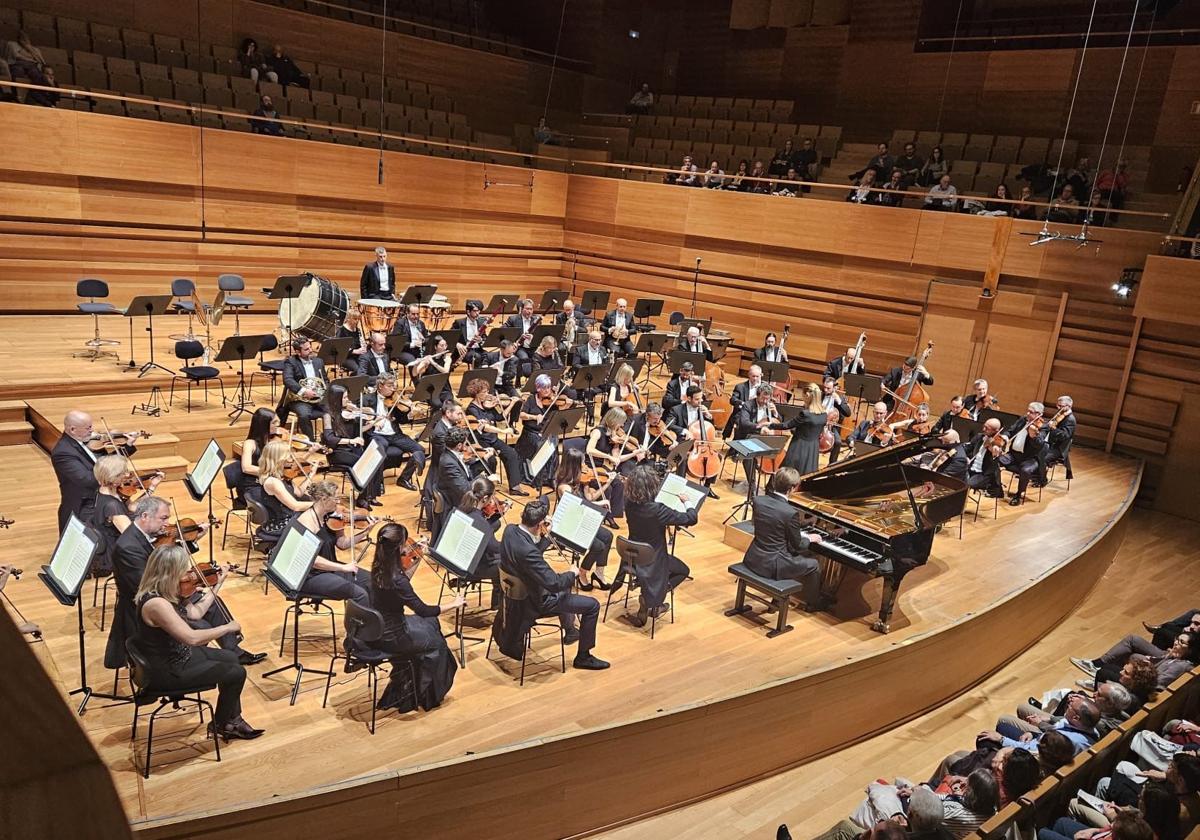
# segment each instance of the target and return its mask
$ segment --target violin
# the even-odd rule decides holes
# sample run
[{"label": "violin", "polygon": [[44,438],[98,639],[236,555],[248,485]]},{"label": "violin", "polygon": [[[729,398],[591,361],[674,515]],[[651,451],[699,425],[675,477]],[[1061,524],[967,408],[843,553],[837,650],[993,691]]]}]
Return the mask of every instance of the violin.
[{"label": "violin", "polygon": [[538,405],[543,409],[548,409],[552,407],[562,410],[569,409],[574,405],[574,401],[564,394],[548,395],[544,397],[540,396],[537,399]]},{"label": "violin", "polygon": [[677,441],[677,434],[671,430],[660,416],[658,423],[647,423],[648,432],[658,440],[665,441],[668,447],[673,447]]},{"label": "violin", "polygon": [[114,487],[120,497],[128,502],[144,490],[148,484],[156,479],[160,480],[165,477],[163,472],[156,470],[129,474]]},{"label": "violin", "polygon": [[485,518],[490,519],[496,516],[502,516],[510,510],[513,504],[511,500],[500,500],[492,497],[482,505],[481,510]]},{"label": "violin", "polygon": [[356,524],[362,522],[367,522],[364,530],[383,522],[391,522],[395,520],[390,516],[382,516],[378,517],[372,516],[365,508],[355,508],[351,518],[351,512],[347,506],[339,504],[337,508],[328,515],[325,524],[331,531],[338,532],[342,530],[352,521]]},{"label": "violin", "polygon": [[166,530],[154,540],[154,547],[170,546],[181,540],[185,543],[190,543],[196,541],[210,528],[220,527],[220,519],[212,518],[202,524],[191,517],[180,518],[168,525]]},{"label": "violin", "polygon": [[404,413],[410,413],[414,407],[413,394],[412,388],[404,391],[396,390],[389,396],[384,396],[384,405],[390,411],[398,408]]},{"label": "violin", "polygon": [[399,563],[402,570],[410,577],[414,573],[420,562],[425,557],[425,553],[429,543],[424,540],[415,540],[409,539],[400,549]]},{"label": "violin", "polygon": [[585,464],[581,470],[579,481],[581,486],[588,486],[594,484],[606,484],[609,480],[610,474],[608,469],[604,467],[592,467]]},{"label": "violin", "polygon": [[186,572],[180,582],[180,596],[185,599],[190,598],[199,588],[212,588],[218,583],[222,570],[215,562],[206,561],[202,563],[194,563],[192,568]]},{"label": "violin", "polygon": [[[995,409],[999,403],[990,393],[984,396],[982,400],[977,400],[974,407],[979,411],[991,409]],[[956,416],[966,419],[971,419],[971,412],[964,406]]]},{"label": "violin", "polygon": [[294,458],[285,463],[282,468],[282,477],[289,482],[294,482],[297,478],[309,476],[305,466],[315,466],[311,462],[307,461],[302,462]]},{"label": "violin", "polygon": [[1051,418],[1048,424],[1050,429],[1057,429],[1059,424],[1063,421],[1072,409],[1069,407],[1063,407]]},{"label": "violin", "polygon": [[114,431],[107,434],[93,434],[83,442],[92,452],[113,452],[130,444],[131,440],[136,437],[148,439],[152,436],[149,432],[142,430],[129,432],[121,431]]},{"label": "violin", "polygon": [[293,450],[307,452],[311,451],[325,453],[330,453],[329,448],[300,434],[291,434],[287,440],[290,443]]}]

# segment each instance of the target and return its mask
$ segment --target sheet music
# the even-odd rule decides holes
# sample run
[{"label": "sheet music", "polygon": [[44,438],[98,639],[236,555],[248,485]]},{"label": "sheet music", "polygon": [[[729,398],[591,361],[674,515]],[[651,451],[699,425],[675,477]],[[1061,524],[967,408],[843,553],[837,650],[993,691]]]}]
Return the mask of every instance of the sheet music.
[{"label": "sheet music", "polygon": [[543,441],[541,445],[529,462],[530,474],[535,477],[540,474],[555,452],[557,448],[557,439],[553,436]]},{"label": "sheet music", "polygon": [[445,524],[433,549],[436,555],[447,564],[463,572],[469,571],[483,541],[486,536],[475,525],[471,517],[459,510],[454,510]]},{"label": "sheet music", "polygon": [[356,487],[360,489],[364,489],[384,460],[384,453],[377,440],[372,439],[365,448],[363,453],[355,463],[351,470],[353,480]]},{"label": "sheet music", "polygon": [[588,550],[604,518],[604,512],[596,507],[586,504],[580,496],[568,492],[558,501],[551,522],[551,534],[573,546],[582,550]]},{"label": "sheet music", "polygon": [[216,475],[223,465],[224,455],[215,439],[211,439],[189,476],[189,480],[197,495],[202,496],[207,492]]},{"label": "sheet music", "polygon": [[[702,500],[708,496],[706,488],[698,487],[675,473],[669,473],[666,477],[662,486],[655,500],[678,512],[683,512],[696,509]],[[680,494],[686,498],[686,503],[679,499]]]},{"label": "sheet music", "polygon": [[275,576],[291,590],[298,590],[306,577],[320,545],[320,541],[314,533],[298,525],[293,525],[288,531],[270,559],[270,567]]},{"label": "sheet music", "polygon": [[51,576],[66,595],[76,595],[89,568],[97,547],[97,542],[90,537],[84,524],[72,513],[54,552],[48,568]]}]

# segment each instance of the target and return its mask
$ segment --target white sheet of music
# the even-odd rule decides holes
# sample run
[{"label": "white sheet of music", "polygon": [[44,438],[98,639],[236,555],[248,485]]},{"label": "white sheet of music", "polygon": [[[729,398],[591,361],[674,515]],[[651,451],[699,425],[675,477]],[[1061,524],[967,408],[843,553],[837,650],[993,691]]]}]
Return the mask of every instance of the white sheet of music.
[{"label": "white sheet of music", "polygon": [[303,582],[320,547],[320,542],[315,533],[309,531],[302,526],[295,525],[287,530],[282,542],[270,558],[270,567],[275,576],[291,590],[298,590]]},{"label": "white sheet of music", "polygon": [[382,463],[385,455],[377,440],[372,439],[368,444],[352,468],[353,479],[356,486],[361,489],[366,486]]},{"label": "white sheet of music", "polygon": [[76,595],[89,568],[92,558],[97,548],[97,542],[90,537],[83,523],[72,513],[61,536],[49,565],[49,573],[65,594]]},{"label": "white sheet of music", "polygon": [[[698,487],[675,473],[668,473],[655,500],[678,512],[683,512],[694,509],[700,501],[707,496],[706,488]],[[685,498],[686,502],[680,500],[680,495]]]},{"label": "white sheet of music", "polygon": [[586,549],[590,546],[604,519],[604,513],[602,509],[586,504],[580,496],[567,492],[557,503],[551,522],[551,533],[575,547]]},{"label": "white sheet of music", "polygon": [[539,448],[529,462],[530,474],[535,477],[540,474],[556,451],[557,447],[557,439],[552,437],[545,439]]},{"label": "white sheet of music", "polygon": [[433,549],[442,560],[463,572],[469,569],[485,536],[475,525],[471,517],[459,510],[454,510],[445,524]]}]

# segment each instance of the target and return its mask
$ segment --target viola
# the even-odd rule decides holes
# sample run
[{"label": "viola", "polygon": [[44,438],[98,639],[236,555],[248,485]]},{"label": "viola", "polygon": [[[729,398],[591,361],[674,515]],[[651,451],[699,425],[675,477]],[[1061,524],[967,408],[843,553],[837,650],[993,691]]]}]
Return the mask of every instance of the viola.
[{"label": "viola", "polygon": [[193,568],[186,572],[180,582],[180,595],[184,598],[190,598],[200,587],[211,588],[218,583],[221,573],[221,568],[212,562],[206,561],[202,563],[193,564]]},{"label": "viola", "polygon": [[166,530],[154,540],[154,547],[161,547],[173,545],[180,540],[186,543],[194,542],[202,536],[208,528],[215,528],[220,527],[220,520],[214,518],[205,523],[201,523],[190,517],[185,517],[169,524]]},{"label": "viola", "polygon": [[656,423],[648,423],[647,426],[651,435],[660,440],[665,442],[668,447],[673,447],[677,441],[677,435],[667,427],[666,423],[661,419]]},{"label": "viola", "polygon": [[594,484],[606,484],[609,480],[610,473],[608,469],[604,467],[592,467],[585,464],[581,470],[579,481],[582,486],[588,486]]},{"label": "viola", "polygon": [[402,570],[411,577],[420,562],[424,558],[428,543],[423,540],[415,540],[409,539],[400,549],[399,563]]},{"label": "viola", "polygon": [[113,452],[128,445],[133,437],[137,436],[148,440],[152,435],[144,430],[134,432],[114,431],[107,434],[94,434],[85,441],[85,445],[93,452]]},{"label": "viola", "polygon": [[338,532],[344,529],[352,520],[354,524],[362,522],[367,523],[365,529],[380,523],[394,521],[391,516],[382,516],[378,517],[372,516],[365,508],[355,508],[352,516],[348,507],[344,505],[339,505],[336,509],[328,515],[325,524],[331,531]]},{"label": "viola", "polygon": [[493,497],[482,504],[481,511],[486,519],[491,519],[496,516],[502,516],[508,512],[512,506],[511,500],[499,500]]},{"label": "viola", "polygon": [[154,470],[140,473],[130,474],[114,487],[119,496],[127,501],[133,498],[143,491],[148,484],[156,478],[161,479],[165,476],[161,471]]},{"label": "viola", "polygon": [[564,410],[573,406],[574,402],[564,394],[558,395],[549,395],[544,397],[540,396],[537,399],[538,405],[543,409],[548,409],[552,406],[560,410]]}]

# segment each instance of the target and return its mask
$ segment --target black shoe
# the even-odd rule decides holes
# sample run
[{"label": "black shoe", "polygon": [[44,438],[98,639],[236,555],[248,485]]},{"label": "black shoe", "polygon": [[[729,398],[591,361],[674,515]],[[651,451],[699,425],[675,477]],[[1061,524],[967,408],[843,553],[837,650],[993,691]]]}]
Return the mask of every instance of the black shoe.
[{"label": "black shoe", "polygon": [[708,497],[715,500],[719,500],[719,495],[710,487],[707,488]]},{"label": "black shoe", "polygon": [[608,662],[600,659],[589,653],[584,655],[578,656],[573,660],[573,667],[577,669],[598,671],[608,669],[610,666]]},{"label": "black shoe", "polygon": [[987,490],[986,495],[990,498],[994,498],[999,499],[1004,498],[1004,491],[1000,489]]},{"label": "black shoe", "polygon": [[611,584],[603,580],[596,574],[592,573],[590,576],[590,583],[594,583],[595,587],[602,591],[609,591]]},{"label": "black shoe", "polygon": [[577,643],[580,638],[580,632],[577,627],[564,631],[564,644],[569,645]]},{"label": "black shoe", "polygon": [[619,525],[615,519],[610,514],[605,517],[603,521],[604,526],[613,529],[619,529]]},{"label": "black shoe", "polygon": [[238,654],[238,662],[244,666],[256,664],[266,659],[267,655],[265,652],[253,653],[246,651],[240,651]]},{"label": "black shoe", "polygon": [[[240,717],[218,728],[216,734],[227,743],[231,740],[252,740],[262,735],[266,730],[253,728]],[[208,729],[209,736],[213,735],[214,724],[209,722]]]},{"label": "black shoe", "polygon": [[1027,703],[1032,706],[1040,710],[1043,708],[1041,703],[1038,699],[1033,697],[1027,698]]},{"label": "black shoe", "polygon": [[792,836],[786,825],[787,824],[780,824],[777,829],[776,840],[792,840]]},{"label": "black shoe", "polygon": [[382,507],[383,503],[377,499],[373,499],[368,503],[368,507],[373,508]]},{"label": "black shoe", "polygon": [[1022,501],[1022,497],[1020,494],[1012,496],[1008,503],[1011,506],[1017,506],[1021,505]]},{"label": "black shoe", "polygon": [[1142,622],[1142,626],[1150,633],[1156,633],[1161,627],[1161,625],[1156,625],[1150,624],[1146,622]]},{"label": "black shoe", "polygon": [[577,579],[575,583],[576,587],[581,591],[591,592],[594,588],[593,584],[590,578],[586,581],[580,581]]},{"label": "black shoe", "polygon": [[530,494],[519,487],[513,487],[508,490],[510,495],[514,496],[523,497],[528,497]]},{"label": "black shoe", "polygon": [[628,619],[632,625],[639,628],[644,626],[649,616],[649,609],[645,601],[639,598],[639,611],[635,614],[628,615]]},{"label": "black shoe", "polygon": [[416,485],[412,480],[411,477],[402,477],[397,480],[397,485],[404,489],[416,492],[418,489]]},{"label": "black shoe", "polygon": [[800,605],[803,612],[810,613],[820,612],[828,610],[833,604],[832,600],[824,598],[819,598],[816,602],[806,602]]},{"label": "black shoe", "polygon": [[1035,488],[1045,488],[1047,481],[1043,479],[1038,479],[1036,478],[1031,480],[1031,485]]}]

